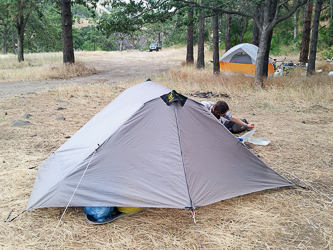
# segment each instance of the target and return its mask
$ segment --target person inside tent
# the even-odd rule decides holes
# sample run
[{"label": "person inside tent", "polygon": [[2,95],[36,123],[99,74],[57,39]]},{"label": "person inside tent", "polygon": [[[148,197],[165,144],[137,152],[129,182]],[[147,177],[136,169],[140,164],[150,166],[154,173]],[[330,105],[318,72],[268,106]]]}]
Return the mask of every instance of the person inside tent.
[{"label": "person inside tent", "polygon": [[87,220],[90,224],[102,224],[111,222],[119,218],[143,211],[146,208],[140,207],[94,207],[88,206],[90,207],[84,207],[85,216]]},{"label": "person inside tent", "polygon": [[254,128],[254,124],[253,123],[249,123],[244,119],[242,119],[232,116],[230,112],[229,113],[229,108],[228,104],[224,101],[213,102],[211,101],[202,101],[201,104],[203,104],[217,119],[221,121],[221,122],[227,129],[233,133],[237,133],[245,130],[248,129],[252,130]]}]

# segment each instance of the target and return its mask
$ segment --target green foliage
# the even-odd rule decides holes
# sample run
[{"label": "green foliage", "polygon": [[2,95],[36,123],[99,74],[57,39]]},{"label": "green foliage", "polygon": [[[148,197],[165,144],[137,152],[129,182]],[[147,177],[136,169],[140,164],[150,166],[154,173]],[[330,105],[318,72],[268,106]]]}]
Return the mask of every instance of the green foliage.
[{"label": "green foliage", "polygon": [[43,6],[39,6],[31,15],[28,22],[26,27],[25,40],[25,47],[29,46],[28,47],[30,52],[37,52],[62,51],[62,42],[61,17],[55,10],[57,5],[53,4],[51,5]]},{"label": "green foliage", "polygon": [[321,26],[320,25],[319,30],[318,49],[323,52],[322,53],[323,58],[327,59],[331,59],[333,56],[333,50],[332,46],[333,42],[333,21],[331,18],[330,20],[325,27]]},{"label": "green foliage", "polygon": [[[163,2],[155,0],[136,0],[122,1],[118,0],[106,1],[106,7],[111,13],[103,13],[99,18],[94,8],[99,0],[72,0],[72,7],[73,19],[89,18],[93,21],[89,26],[79,29],[73,28],[74,44],[75,49],[86,50],[117,50],[117,42],[121,37],[131,40],[137,49],[142,48],[138,41],[143,38],[147,41],[144,49],[148,49],[149,44],[157,41],[160,34],[164,42],[163,47],[178,45],[185,45],[187,41],[187,25],[194,24],[194,43],[197,43],[198,31],[198,16],[202,11],[207,16],[205,26],[205,37],[206,45],[211,46],[212,30],[211,11],[194,8],[194,16],[191,20],[187,18],[188,4],[180,1],[169,1]],[[27,0],[24,4],[23,12],[32,11],[26,27],[24,46],[29,48],[30,52],[62,51],[62,43],[61,18],[59,14],[60,8],[59,3],[53,1]],[[301,9],[298,15],[298,35],[296,44],[293,39],[293,18],[291,17],[280,23],[275,27],[271,44],[271,54],[298,53],[301,40],[303,10]],[[15,7],[19,0],[0,0],[0,35],[5,37],[8,49],[12,52],[12,26],[20,13],[19,8]],[[333,56],[331,47],[333,43],[333,22],[330,16],[330,7],[323,11],[321,20],[326,26],[321,27],[319,31],[318,49],[325,57],[329,58]],[[233,15],[231,21],[231,47],[240,43],[240,32],[242,29],[243,41],[251,44],[253,19],[248,20],[247,30],[242,28],[240,23],[244,23],[245,18]],[[221,14],[219,31],[220,43],[220,48],[224,49],[225,14]],[[227,2],[218,0],[215,3],[234,8],[243,3],[253,5],[254,1],[241,1]],[[212,5],[213,1],[206,1],[205,5]],[[5,26],[7,31],[5,34]]]},{"label": "green foliage", "polygon": [[273,32],[273,36],[271,42],[271,46],[270,50],[271,54],[276,55],[281,54],[281,53],[285,54],[285,51],[282,50],[282,47],[288,47],[289,45],[291,49],[292,48],[290,45],[294,45],[293,28],[294,30],[293,18],[291,17],[282,22],[281,22],[274,28]]},{"label": "green foliage", "polygon": [[82,17],[87,18],[93,17],[92,16],[92,15],[96,16],[96,11],[94,10],[89,10],[86,6],[77,4],[75,5],[73,5],[71,9],[72,11],[73,16],[78,16],[82,18]]},{"label": "green foliage", "polygon": [[115,37],[112,36],[108,38],[104,36],[100,30],[95,26],[93,25],[89,25],[91,26],[84,27],[79,30],[80,29],[75,29],[74,41],[74,45],[76,49],[79,49],[89,51],[109,51],[116,50],[116,46]]}]

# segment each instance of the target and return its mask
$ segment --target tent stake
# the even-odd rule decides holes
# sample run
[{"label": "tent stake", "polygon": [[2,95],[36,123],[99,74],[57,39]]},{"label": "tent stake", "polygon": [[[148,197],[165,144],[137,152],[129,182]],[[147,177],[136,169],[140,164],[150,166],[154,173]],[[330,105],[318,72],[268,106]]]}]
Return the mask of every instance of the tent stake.
[{"label": "tent stake", "polygon": [[8,215],[4,221],[4,222],[8,222],[9,220],[9,218],[11,214],[13,211],[13,210],[12,208]]},{"label": "tent stake", "polygon": [[193,209],[194,208],[189,209],[191,210],[192,218],[193,218],[197,233],[201,249],[203,249],[202,243],[200,237],[200,233],[199,235],[198,229],[195,218],[195,213]]}]

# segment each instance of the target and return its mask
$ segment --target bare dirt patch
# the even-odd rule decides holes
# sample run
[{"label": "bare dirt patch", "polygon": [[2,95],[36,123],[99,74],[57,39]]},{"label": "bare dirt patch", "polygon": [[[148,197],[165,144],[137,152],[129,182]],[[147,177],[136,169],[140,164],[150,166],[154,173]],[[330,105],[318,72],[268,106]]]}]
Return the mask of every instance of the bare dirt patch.
[{"label": "bare dirt patch", "polygon": [[180,67],[181,62],[184,60],[186,51],[178,49],[163,49],[157,52],[137,51],[107,52],[76,52],[76,59],[83,63],[89,68],[93,69],[91,75],[83,77],[74,77],[67,79],[54,80],[52,79],[46,79],[35,81],[28,81],[24,79],[16,82],[0,83],[0,96],[4,97],[25,94],[29,92],[34,92],[54,88],[58,86],[62,86],[74,84],[87,84],[104,83],[109,84],[123,82],[131,82],[137,80],[142,82],[149,78],[153,78],[157,76],[167,75],[170,68],[173,67]]}]

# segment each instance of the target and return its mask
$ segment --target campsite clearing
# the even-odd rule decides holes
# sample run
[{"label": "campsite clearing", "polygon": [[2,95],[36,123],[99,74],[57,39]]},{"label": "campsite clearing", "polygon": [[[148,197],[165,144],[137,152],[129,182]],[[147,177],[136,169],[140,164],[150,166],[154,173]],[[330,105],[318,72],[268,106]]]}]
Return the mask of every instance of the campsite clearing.
[{"label": "campsite clearing", "polygon": [[[333,135],[333,93],[331,81],[327,76],[316,76],[310,79],[298,77],[288,77],[280,79],[270,79],[265,90],[251,87],[251,79],[241,76],[212,76],[210,68],[199,71],[186,67],[181,68],[180,64],[185,57],[184,50],[179,50],[178,61],[168,74],[152,78],[157,82],[192,98],[189,94],[197,91],[229,94],[230,98],[209,98],[214,101],[222,99],[227,101],[233,114],[255,123],[257,130],[254,137],[269,139],[271,143],[267,146],[253,146],[253,152],[257,155],[269,166],[292,181],[305,187],[307,185],[294,178],[297,176],[311,186],[309,190],[291,187],[254,193],[226,200],[196,209],[196,221],[204,249],[333,249],[333,205],[331,201],[333,192],[333,143],[331,139]],[[2,96],[0,100],[0,180],[1,206],[0,249],[44,249],[60,218],[64,208],[45,208],[28,211],[12,222],[3,222],[13,208],[11,218],[18,214],[26,208],[39,165],[90,119],[127,88],[145,80],[145,78],[128,82],[124,74],[124,81],[113,84],[108,82],[83,85],[73,84],[50,88],[32,93],[25,92],[12,96]],[[48,249],[201,249],[190,212],[182,209],[149,209],[141,213],[117,220],[113,223],[99,226],[90,225],[85,220],[82,208],[69,208],[65,215]],[[15,120],[28,120],[34,125],[19,127],[10,127]],[[163,55],[168,50],[164,49],[155,54]],[[22,118],[25,113],[31,114],[31,118]],[[63,116],[66,120],[55,120]],[[195,97],[198,101],[207,100]],[[151,53],[145,53],[149,58]]]}]

